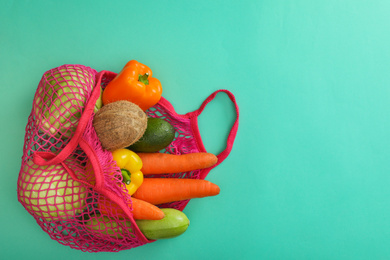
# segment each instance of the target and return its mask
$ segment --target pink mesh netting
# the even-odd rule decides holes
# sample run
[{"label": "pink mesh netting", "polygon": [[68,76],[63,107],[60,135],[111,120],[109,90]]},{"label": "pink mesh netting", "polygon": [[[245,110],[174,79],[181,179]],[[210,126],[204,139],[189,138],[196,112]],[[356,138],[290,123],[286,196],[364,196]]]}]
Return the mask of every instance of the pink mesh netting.
[{"label": "pink mesh netting", "polygon": [[[23,150],[22,163],[17,185],[17,194],[20,202],[49,236],[60,243],[82,251],[95,252],[107,251],[115,252],[140,246],[151,242],[139,230],[132,216],[131,199],[123,183],[120,170],[113,161],[111,153],[102,148],[92,123],[101,92],[116,73],[105,71],[99,72],[82,65],[64,65],[45,72],[39,84],[34,97],[31,114],[28,119]],[[238,126],[238,107],[232,94],[226,90],[218,90],[208,97],[198,110],[182,115],[177,114],[171,104],[164,98],[155,106],[146,111],[148,116],[163,118],[172,124],[176,130],[175,139],[167,148],[160,152],[180,154],[206,151],[203,145],[197,126],[197,117],[218,92],[225,92],[234,104],[237,112],[237,118],[228,137],[226,149],[218,157],[218,165],[227,157],[232,147]],[[163,178],[171,177],[204,179],[215,165],[207,169],[155,176]],[[187,204],[187,200],[160,205],[160,207],[169,207],[183,210]],[[100,201],[104,201],[106,209],[103,215],[98,206]],[[122,209],[123,213],[117,213],[118,206]],[[112,210],[108,209],[112,204]]]}]

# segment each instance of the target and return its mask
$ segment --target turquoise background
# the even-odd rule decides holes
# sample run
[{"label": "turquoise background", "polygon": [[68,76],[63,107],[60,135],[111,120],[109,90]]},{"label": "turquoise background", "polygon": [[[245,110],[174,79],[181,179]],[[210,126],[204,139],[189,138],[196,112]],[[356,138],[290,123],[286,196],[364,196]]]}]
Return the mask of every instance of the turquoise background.
[{"label": "turquoise background", "polygon": [[[278,0],[244,1],[2,1],[0,10],[1,146],[0,202],[1,210],[0,254],[2,259],[277,259],[390,259],[390,137],[390,25],[389,21],[390,1],[381,0],[282,1]],[[205,98],[215,90],[225,88],[233,92],[240,107],[240,125],[233,149],[229,157],[206,178],[219,185],[222,193],[215,197],[192,200],[184,211],[192,223],[184,235],[170,240],[163,240],[127,251],[116,253],[84,253],[59,244],[44,233],[17,200],[16,184],[21,161],[24,133],[35,90],[42,75],[46,70],[66,63],[87,65],[96,69],[119,72],[126,62],[135,59],[150,66],[163,85],[163,96],[169,100],[180,114],[197,109]],[[200,130],[207,150],[216,154],[224,149],[228,132],[235,118],[233,106],[225,94],[219,94],[199,118]]]}]

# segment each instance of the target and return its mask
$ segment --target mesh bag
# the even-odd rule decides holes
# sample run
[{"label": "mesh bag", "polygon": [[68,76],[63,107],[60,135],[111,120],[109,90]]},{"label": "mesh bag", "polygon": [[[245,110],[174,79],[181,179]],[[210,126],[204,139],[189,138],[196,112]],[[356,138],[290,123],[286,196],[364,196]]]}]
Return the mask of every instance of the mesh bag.
[{"label": "mesh bag", "polygon": [[[117,74],[109,71],[98,72],[88,67],[80,65],[64,65],[45,72],[38,85],[34,98],[31,113],[28,118],[23,150],[22,162],[17,185],[18,200],[33,217],[42,229],[53,239],[72,248],[90,252],[115,252],[140,246],[154,241],[149,240],[141,233],[132,216],[132,203],[122,179],[121,171],[113,160],[111,153],[102,148],[92,123],[96,106],[100,101],[101,94],[105,87]],[[228,155],[232,147],[238,126],[238,107],[232,93],[226,90],[218,90],[211,94],[202,104],[198,110],[182,115],[177,114],[171,104],[164,98],[146,112],[149,117],[159,117],[169,122],[175,127],[176,133],[174,141],[165,149],[159,152],[178,154],[198,152],[206,152],[198,130],[197,119],[207,104],[220,92],[226,93],[235,105],[237,117],[228,137],[226,149],[218,155],[218,163],[210,168],[188,172],[150,176],[164,178],[168,177],[204,179],[212,168],[221,163]],[[157,205],[183,211],[189,200]],[[100,201],[106,208],[104,212],[99,210]]]}]

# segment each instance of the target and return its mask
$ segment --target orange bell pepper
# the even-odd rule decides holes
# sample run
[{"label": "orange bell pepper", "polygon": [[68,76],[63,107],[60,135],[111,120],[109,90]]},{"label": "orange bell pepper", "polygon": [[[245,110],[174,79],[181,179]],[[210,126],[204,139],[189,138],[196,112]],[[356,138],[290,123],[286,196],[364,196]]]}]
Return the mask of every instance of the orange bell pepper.
[{"label": "orange bell pepper", "polygon": [[102,97],[104,105],[113,102],[121,100],[126,100],[136,104],[144,111],[156,104],[160,100],[162,93],[162,89],[160,81],[156,78],[152,78],[152,71],[149,67],[134,60],[131,60],[126,64],[122,70],[106,87]]}]

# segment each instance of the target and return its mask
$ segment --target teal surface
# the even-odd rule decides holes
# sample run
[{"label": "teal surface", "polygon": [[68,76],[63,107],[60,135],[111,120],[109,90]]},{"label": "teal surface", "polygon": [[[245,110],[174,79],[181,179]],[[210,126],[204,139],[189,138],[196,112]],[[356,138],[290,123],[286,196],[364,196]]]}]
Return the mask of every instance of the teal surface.
[{"label": "teal surface", "polygon": [[[390,40],[390,1],[378,0],[282,1],[278,0],[248,1],[2,1],[0,11],[1,144],[0,205],[1,228],[0,237],[1,259],[8,259],[303,259],[390,259]],[[16,185],[22,154],[24,131],[37,84],[45,70],[64,64],[83,64],[99,70],[119,71],[127,61],[135,59],[150,66],[163,85],[163,94],[181,114],[195,110],[208,95],[220,88],[228,89],[235,95],[240,109],[240,125],[233,149],[229,157],[206,178],[219,185],[222,193],[215,197],[192,200],[184,211],[192,223],[183,236],[116,253],[84,253],[59,244],[44,233],[17,200]],[[235,118],[233,107],[226,95],[220,93],[199,118],[199,126],[207,150],[216,154],[223,150],[228,132]]]}]

